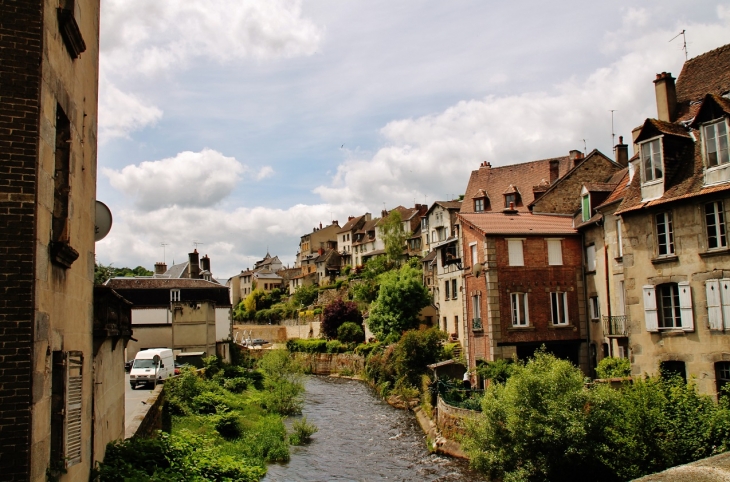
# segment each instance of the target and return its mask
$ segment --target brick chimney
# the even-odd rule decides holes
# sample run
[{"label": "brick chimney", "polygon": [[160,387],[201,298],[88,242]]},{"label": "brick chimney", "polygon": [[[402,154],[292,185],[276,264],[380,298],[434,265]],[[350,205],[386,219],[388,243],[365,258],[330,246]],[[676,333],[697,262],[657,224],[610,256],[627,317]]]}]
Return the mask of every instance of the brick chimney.
[{"label": "brick chimney", "polygon": [[582,161],[584,157],[582,152],[578,150],[570,150],[569,153],[569,157],[572,163],[573,167],[577,165]]},{"label": "brick chimney", "polygon": [[550,184],[553,184],[559,177],[560,161],[558,160],[551,160],[550,163]]},{"label": "brick chimney", "polygon": [[619,136],[619,143],[615,147],[615,161],[623,167],[627,167],[629,158],[628,153],[628,145],[623,143],[623,136]]},{"label": "brick chimney", "polygon": [[199,254],[196,249],[191,253],[189,253],[189,257],[188,276],[189,279],[198,279],[200,273],[199,258]]},{"label": "brick chimney", "polygon": [[156,263],[155,264],[155,269],[154,274],[156,275],[160,275],[164,274],[167,270],[167,266],[166,263],[162,262],[158,262]]},{"label": "brick chimney", "polygon": [[677,99],[676,93],[675,80],[670,73],[664,72],[656,75],[655,84],[655,89],[657,109],[657,119],[667,122],[673,122],[675,119]]},{"label": "brick chimney", "polygon": [[200,262],[201,270],[210,272],[210,259],[207,254],[200,260]]}]

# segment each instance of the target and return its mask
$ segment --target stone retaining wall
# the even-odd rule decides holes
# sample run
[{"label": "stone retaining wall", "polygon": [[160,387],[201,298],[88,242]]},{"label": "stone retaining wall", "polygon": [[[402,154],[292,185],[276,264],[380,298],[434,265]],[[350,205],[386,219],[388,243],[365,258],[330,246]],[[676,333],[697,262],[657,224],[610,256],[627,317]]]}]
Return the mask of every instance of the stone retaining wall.
[{"label": "stone retaining wall", "polygon": [[439,395],[437,403],[437,425],[443,436],[449,439],[453,439],[463,436],[465,432],[464,420],[473,419],[477,417],[479,413],[475,411],[452,406],[447,404]]},{"label": "stone retaining wall", "polygon": [[234,324],[233,329],[234,339],[240,340],[242,335],[240,333],[236,339],[236,334],[240,332],[245,332],[247,336],[252,331],[252,338],[260,338],[275,343],[285,343],[288,339],[299,338],[305,339],[310,338],[319,338],[321,322],[317,321],[299,325],[270,325],[248,324]]},{"label": "stone retaining wall", "polygon": [[343,370],[348,371],[352,374],[359,374],[364,368],[364,364],[365,360],[363,356],[352,354],[330,354],[318,353],[314,354],[306,353],[293,353],[294,357],[304,365],[306,371],[319,375],[329,375],[335,373],[341,373]]},{"label": "stone retaining wall", "polygon": [[150,437],[158,430],[162,429],[163,415],[163,410],[165,398],[164,391],[164,384],[157,386],[151,393],[150,397],[143,403],[140,404],[131,421],[126,423],[125,432],[125,439],[136,437],[141,437],[145,438]]}]

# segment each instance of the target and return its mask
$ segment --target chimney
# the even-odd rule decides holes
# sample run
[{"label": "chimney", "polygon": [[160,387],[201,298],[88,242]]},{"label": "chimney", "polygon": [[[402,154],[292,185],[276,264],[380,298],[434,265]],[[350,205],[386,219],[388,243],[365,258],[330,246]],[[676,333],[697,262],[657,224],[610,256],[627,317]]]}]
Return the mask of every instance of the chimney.
[{"label": "chimney", "polygon": [[559,177],[560,160],[551,160],[550,163],[550,184],[553,184]]},{"label": "chimney", "polygon": [[191,253],[189,253],[189,257],[188,276],[189,279],[198,279],[200,271],[199,260],[199,254],[196,249]]},{"label": "chimney", "polygon": [[372,219],[372,214],[368,212],[369,213],[365,213],[365,220],[367,221],[371,221]]},{"label": "chimney", "polygon": [[656,75],[655,84],[655,89],[657,109],[657,119],[667,122],[673,122],[675,118],[677,99],[676,93],[675,80],[670,73],[664,72]]},{"label": "chimney", "polygon": [[354,216],[348,216],[348,222],[355,218]]},{"label": "chimney", "polygon": [[569,157],[572,162],[573,167],[574,167],[580,163],[580,162],[583,158],[583,154],[578,150],[570,150],[569,153]]},{"label": "chimney", "polygon": [[155,264],[155,270],[154,274],[156,275],[160,275],[164,274],[167,270],[167,266],[166,263],[162,262],[158,262],[156,263]]},{"label": "chimney", "polygon": [[201,270],[210,272],[210,259],[206,254],[200,261],[201,266]]},{"label": "chimney", "polygon": [[319,224],[319,229],[321,230],[323,226],[322,225],[321,221]]},{"label": "chimney", "polygon": [[619,143],[615,147],[615,161],[623,167],[627,167],[629,158],[628,153],[628,145],[623,143],[623,136],[619,136]]},{"label": "chimney", "polygon": [[381,213],[381,217],[385,218],[386,217],[388,216],[388,211],[386,210],[382,210]]}]

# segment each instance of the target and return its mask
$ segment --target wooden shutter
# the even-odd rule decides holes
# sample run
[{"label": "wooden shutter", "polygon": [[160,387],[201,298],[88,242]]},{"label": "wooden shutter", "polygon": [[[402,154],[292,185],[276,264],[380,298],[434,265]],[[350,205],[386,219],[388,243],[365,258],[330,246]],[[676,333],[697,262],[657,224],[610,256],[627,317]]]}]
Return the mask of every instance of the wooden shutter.
[{"label": "wooden shutter", "polygon": [[721,279],[719,283],[721,304],[722,308],[722,315],[724,322],[724,327],[726,330],[730,330],[730,279]]},{"label": "wooden shutter", "polygon": [[524,266],[523,248],[523,244],[522,240],[517,240],[512,239],[508,240],[509,260],[509,266]]},{"label": "wooden shutter", "polygon": [[720,282],[716,279],[712,279],[705,282],[708,316],[709,326],[710,330],[723,330],[723,315],[721,303]]},{"label": "wooden shutter", "polygon": [[547,239],[548,249],[548,259],[549,265],[563,265],[562,252],[562,241],[558,239]]},{"label": "wooden shutter", "polygon": [[643,296],[646,330],[649,332],[658,332],[658,322],[656,298],[655,285],[645,285],[643,288]]},{"label": "wooden shutter", "polygon": [[692,305],[691,288],[689,282],[684,281],[678,283],[681,316],[682,322],[682,329],[686,331],[694,331],[694,323]]},{"label": "wooden shutter", "polygon": [[591,245],[586,248],[586,253],[587,271],[596,271],[595,249],[595,245]]}]

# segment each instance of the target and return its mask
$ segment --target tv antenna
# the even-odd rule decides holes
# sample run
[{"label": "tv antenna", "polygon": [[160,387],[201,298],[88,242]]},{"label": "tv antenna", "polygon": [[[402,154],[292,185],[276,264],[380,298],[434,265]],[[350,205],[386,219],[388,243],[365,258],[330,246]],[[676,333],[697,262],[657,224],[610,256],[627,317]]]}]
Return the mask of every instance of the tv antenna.
[{"label": "tv antenna", "polygon": [[587,152],[586,141],[585,139],[582,139],[584,143],[584,154],[585,156]]},{"label": "tv antenna", "polygon": [[679,34],[672,38],[669,42],[671,42],[677,38],[681,35],[683,38],[683,45],[682,50],[684,50],[685,54],[685,58],[686,62],[688,59],[688,53],[686,39],[686,30],[683,29]]},{"label": "tv antenna", "polygon": [[196,250],[198,246],[201,245],[206,244],[201,242],[195,241],[193,241],[193,243]]},{"label": "tv antenna", "polygon": [[160,244],[163,248],[163,263],[167,264],[166,263],[166,246],[170,245],[169,244],[164,242]]},{"label": "tv antenna", "polygon": [[611,126],[612,146],[615,146],[615,141],[614,122],[614,112],[617,110],[610,110],[611,114]]}]

